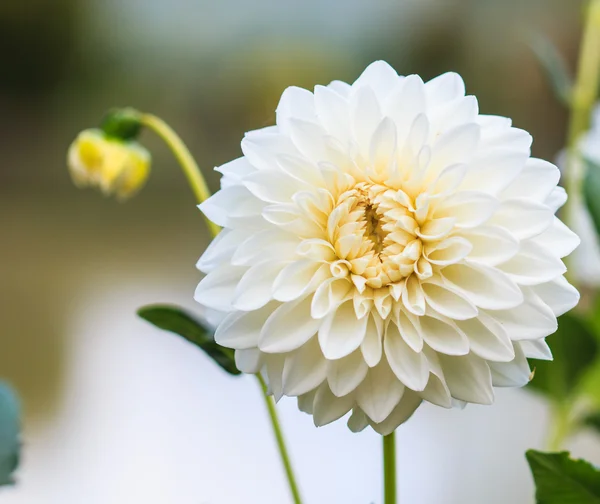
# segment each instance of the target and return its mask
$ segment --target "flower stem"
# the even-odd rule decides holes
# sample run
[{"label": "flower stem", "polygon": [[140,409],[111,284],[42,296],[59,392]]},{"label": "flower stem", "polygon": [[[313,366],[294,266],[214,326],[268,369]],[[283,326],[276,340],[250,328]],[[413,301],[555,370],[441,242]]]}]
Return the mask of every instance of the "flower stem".
[{"label": "flower stem", "polygon": [[577,76],[571,96],[570,105],[570,118],[567,137],[567,168],[565,188],[569,197],[564,210],[566,224],[572,228],[575,217],[575,209],[580,203],[584,172],[579,150],[579,141],[582,135],[589,127],[590,117],[597,95],[600,76],[600,0],[590,0],[586,8],[585,23],[578,60]]},{"label": "flower stem", "polygon": [[397,504],[396,464],[395,432],[393,432],[387,436],[383,436],[383,461],[384,483],[384,504]]},{"label": "flower stem", "polygon": [[[170,126],[161,119],[151,114],[142,114],[140,117],[140,123],[144,126],[154,131],[169,147],[179,163],[198,202],[201,203],[210,197],[211,193],[199,167],[188,149],[181,139]],[[214,238],[219,232],[221,228],[205,217],[206,223]]]},{"label": "flower stem", "polygon": [[572,423],[571,422],[571,403],[564,401],[555,405],[553,409],[551,432],[548,441],[548,450],[554,452],[562,450],[565,442],[568,438],[571,432]]},{"label": "flower stem", "polygon": [[257,378],[260,384],[265,403],[268,411],[281,458],[284,466],[291,493],[295,504],[301,504],[301,500],[299,491],[285,443],[278,416],[272,396],[268,395],[266,383],[260,374],[256,374]]}]

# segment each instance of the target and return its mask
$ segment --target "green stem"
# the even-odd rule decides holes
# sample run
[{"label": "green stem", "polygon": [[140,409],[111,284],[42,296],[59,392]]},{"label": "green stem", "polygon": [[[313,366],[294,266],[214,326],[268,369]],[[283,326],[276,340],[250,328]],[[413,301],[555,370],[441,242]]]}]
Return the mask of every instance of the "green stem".
[{"label": "green stem", "polygon": [[[211,193],[199,167],[188,149],[181,139],[170,126],[161,119],[151,114],[142,114],[140,118],[140,123],[144,126],[154,131],[167,145],[170,148],[183,170],[190,186],[198,202],[201,203],[210,197]],[[206,223],[214,238],[220,231],[220,227],[205,217]]]},{"label": "green stem", "polygon": [[268,411],[281,458],[284,466],[291,493],[295,504],[301,504],[301,499],[299,491],[285,443],[274,401],[272,396],[268,395],[266,383],[260,374],[255,375],[259,382],[265,402]]},{"label": "green stem", "polygon": [[395,432],[393,432],[387,436],[383,436],[383,462],[384,484],[384,504],[397,504],[396,464]]},{"label": "green stem", "polygon": [[[187,147],[173,129],[161,119],[151,114],[140,114],[139,120],[142,125],[154,131],[169,147],[181,166],[198,202],[202,203],[212,195],[202,173]],[[261,375],[257,374],[263,397],[267,406],[272,427],[291,491],[295,504],[301,504],[300,495],[293,471],[273,399],[268,395],[266,385]],[[208,227],[213,237],[217,236],[221,228],[206,218],[205,219]]]},{"label": "green stem", "polygon": [[583,164],[580,159],[579,142],[582,134],[588,129],[591,112],[597,96],[600,76],[600,0],[590,0],[586,12],[584,30],[580,48],[576,81],[572,93],[570,104],[570,119],[568,127],[567,148],[567,170],[565,187],[570,198],[564,208],[565,223],[569,226],[573,225],[575,209],[580,202],[583,179]]},{"label": "green stem", "polygon": [[554,452],[562,450],[564,448],[564,444],[570,435],[571,427],[571,406],[568,401],[564,401],[555,405],[553,409],[551,432],[548,442],[548,450]]}]

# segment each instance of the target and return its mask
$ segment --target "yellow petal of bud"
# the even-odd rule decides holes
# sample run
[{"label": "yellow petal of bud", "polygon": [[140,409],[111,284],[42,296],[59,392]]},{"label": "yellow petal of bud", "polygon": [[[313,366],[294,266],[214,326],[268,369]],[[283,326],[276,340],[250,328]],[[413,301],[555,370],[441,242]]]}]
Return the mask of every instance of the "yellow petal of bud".
[{"label": "yellow petal of bud", "polygon": [[71,176],[75,184],[79,187],[93,186],[98,188],[106,195],[115,194],[118,199],[122,200],[131,196],[141,188],[148,177],[150,170],[151,158],[149,152],[135,141],[125,141],[107,136],[100,130],[91,129],[81,132],[69,148],[67,161]]}]

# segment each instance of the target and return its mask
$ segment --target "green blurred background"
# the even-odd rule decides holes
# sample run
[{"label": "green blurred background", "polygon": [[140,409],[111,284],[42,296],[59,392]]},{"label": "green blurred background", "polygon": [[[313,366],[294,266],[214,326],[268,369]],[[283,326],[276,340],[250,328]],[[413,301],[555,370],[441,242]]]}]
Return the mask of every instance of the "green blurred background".
[{"label": "green blurred background", "polygon": [[564,143],[566,112],[554,97],[528,45],[533,33],[544,33],[555,43],[573,70],[580,36],[581,2],[573,0],[353,0],[256,1],[238,0],[1,0],[0,5],[0,201],[3,226],[0,295],[0,375],[12,382],[23,397],[27,429],[60,414],[70,374],[66,373],[78,335],[69,330],[81,295],[99,289],[122,289],[124,284],[161,282],[165,277],[181,286],[181,296],[190,298],[199,277],[193,266],[209,239],[191,194],[168,151],[149,133],[141,138],[154,154],[153,173],[146,188],[134,199],[122,205],[91,191],[79,191],[72,186],[65,165],[66,149],[79,130],[97,125],[107,107],[128,105],[162,116],[181,134],[207,174],[213,190],[219,185],[212,168],[242,154],[238,145],[245,131],[272,124],[279,95],[289,84],[307,87],[337,79],[353,81],[373,59],[386,59],[400,74],[419,73],[425,80],[450,69],[462,73],[469,94],[477,95],[482,113],[506,115],[534,135],[533,153],[552,160]]}]

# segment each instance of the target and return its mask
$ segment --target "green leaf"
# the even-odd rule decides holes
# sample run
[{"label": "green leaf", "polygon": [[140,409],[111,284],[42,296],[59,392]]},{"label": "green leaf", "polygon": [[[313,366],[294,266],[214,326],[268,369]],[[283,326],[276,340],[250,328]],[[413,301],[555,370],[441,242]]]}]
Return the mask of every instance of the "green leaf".
[{"label": "green leaf", "polygon": [[568,452],[552,453],[546,453],[530,450],[526,454],[536,485],[536,498],[537,504],[600,504],[600,472],[589,463],[583,460],[574,460],[570,458]]},{"label": "green leaf", "polygon": [[17,469],[19,463],[21,443],[20,440],[20,408],[18,399],[10,386],[3,382],[0,382],[0,485],[10,485],[14,484],[13,472]]},{"label": "green leaf", "polygon": [[538,61],[545,72],[548,80],[557,98],[564,104],[568,106],[570,102],[573,86],[572,79],[568,71],[564,60],[550,39],[541,33],[537,33],[532,36],[530,44],[532,50]]},{"label": "green leaf", "polygon": [[595,430],[600,433],[600,411],[597,411],[590,414],[583,419],[583,424]]},{"label": "green leaf", "polygon": [[584,198],[588,209],[593,221],[596,230],[597,236],[600,236],[600,165],[597,164],[587,159],[584,159],[585,169],[585,178],[583,188]]},{"label": "green leaf", "polygon": [[191,315],[179,307],[166,305],[151,305],[139,309],[137,313],[142,318],[159,328],[179,335],[200,348],[222,368],[229,373],[233,375],[238,375],[242,373],[236,367],[234,359],[234,352],[230,349],[218,345],[214,340],[213,331]]},{"label": "green leaf", "polygon": [[558,331],[548,338],[548,343],[553,353],[554,361],[531,360],[531,364],[535,369],[535,374],[528,388],[546,395],[553,399],[561,401],[569,397],[577,388],[586,372],[590,369],[598,354],[598,342],[587,323],[575,314],[568,313],[558,318]]}]

